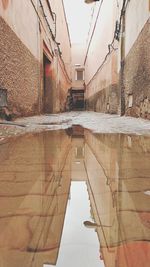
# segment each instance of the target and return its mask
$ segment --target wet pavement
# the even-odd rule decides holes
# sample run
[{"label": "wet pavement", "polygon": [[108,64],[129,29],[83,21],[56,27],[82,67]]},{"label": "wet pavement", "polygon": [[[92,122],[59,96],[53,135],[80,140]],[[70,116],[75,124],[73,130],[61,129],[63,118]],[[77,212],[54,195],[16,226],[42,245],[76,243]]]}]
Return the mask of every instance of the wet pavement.
[{"label": "wet pavement", "polygon": [[[40,131],[36,133],[29,132],[24,135],[5,139],[0,144],[0,251],[0,266],[5,267],[48,267],[52,266],[63,267],[149,267],[150,259],[150,135],[114,133],[94,133],[76,125],[59,131],[40,127]],[[69,121],[63,123],[69,124]]]},{"label": "wet pavement", "polygon": [[66,129],[74,125],[79,125],[96,133],[120,133],[131,134],[146,135],[150,135],[150,121],[139,118],[127,117],[124,116],[122,117],[115,115],[98,113],[94,112],[83,111],[81,112],[69,112],[58,114],[50,114],[23,118],[19,118],[14,121],[0,121],[0,144],[6,138],[22,135],[26,133],[40,132],[50,130],[55,130]]}]

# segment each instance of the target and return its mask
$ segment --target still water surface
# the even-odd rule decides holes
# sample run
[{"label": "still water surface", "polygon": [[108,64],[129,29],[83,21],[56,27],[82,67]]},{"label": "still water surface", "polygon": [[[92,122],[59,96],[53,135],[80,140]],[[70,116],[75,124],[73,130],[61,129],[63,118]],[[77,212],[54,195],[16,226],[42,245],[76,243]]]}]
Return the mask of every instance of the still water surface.
[{"label": "still water surface", "polygon": [[142,136],[115,134],[94,134],[77,126],[65,131],[52,131],[28,135],[13,139],[8,142],[0,144],[0,267],[48,267],[52,266],[61,267],[150,267],[150,137]]}]

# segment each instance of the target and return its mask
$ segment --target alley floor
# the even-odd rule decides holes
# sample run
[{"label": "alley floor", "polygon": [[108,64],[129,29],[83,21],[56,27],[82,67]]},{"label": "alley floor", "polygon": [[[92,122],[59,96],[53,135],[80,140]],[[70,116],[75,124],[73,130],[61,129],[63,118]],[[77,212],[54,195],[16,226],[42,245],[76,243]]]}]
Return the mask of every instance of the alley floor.
[{"label": "alley floor", "polygon": [[0,164],[0,267],[150,267],[150,56],[150,0],[50,0],[25,0],[19,1],[0,0]]},{"label": "alley floor", "polygon": [[139,118],[127,117],[125,116],[121,117],[117,115],[113,115],[93,112],[81,112],[69,112],[58,114],[51,114],[36,116],[29,117],[19,118],[12,122],[0,121],[0,142],[7,138],[11,136],[16,136],[21,135],[26,133],[39,132],[46,130],[53,130],[66,129],[74,125],[79,125],[92,131],[98,133],[120,133],[144,135],[150,135],[150,121]]},{"label": "alley floor", "polygon": [[53,266],[60,267],[116,267],[116,260],[118,267],[149,267],[150,257],[150,163],[150,122],[145,120],[90,112],[72,112],[60,114],[37,116],[17,119],[12,122],[1,121],[0,130],[0,197],[1,201],[0,210],[0,258],[1,266],[14,267],[49,267]]},{"label": "alley floor", "polygon": [[12,122],[0,121],[0,197],[1,201],[0,210],[0,261],[2,266],[13,267],[49,267],[53,266],[60,267],[111,267],[116,267],[116,260],[119,267],[149,267],[150,257],[150,163],[150,121],[128,117],[120,117],[116,115],[110,115],[91,112],[72,112],[59,114],[19,118]]}]

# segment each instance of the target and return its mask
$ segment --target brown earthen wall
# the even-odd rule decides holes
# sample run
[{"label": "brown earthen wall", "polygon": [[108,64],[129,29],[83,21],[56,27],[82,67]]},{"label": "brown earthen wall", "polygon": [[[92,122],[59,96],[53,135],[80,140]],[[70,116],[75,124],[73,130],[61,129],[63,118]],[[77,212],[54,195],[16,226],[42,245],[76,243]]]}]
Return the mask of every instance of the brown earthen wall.
[{"label": "brown earthen wall", "polygon": [[55,79],[55,85],[54,100],[54,112],[61,112],[65,111],[66,107],[67,94],[69,89],[70,87],[71,89],[71,80],[68,79],[65,72],[64,68],[60,59],[58,57],[57,62],[57,66],[54,71]]},{"label": "brown earthen wall", "polygon": [[20,40],[0,16],[0,87],[7,89],[8,101],[9,108],[16,112],[17,111],[19,115],[25,115],[25,116],[34,114],[38,113],[39,109],[39,93],[38,95],[40,83],[39,81],[40,77],[40,64],[38,61],[27,48]]},{"label": "brown earthen wall", "polygon": [[117,64],[117,53],[118,52],[114,51],[108,57],[105,62],[100,68],[90,81],[86,88],[86,108],[89,110],[93,110],[97,112],[109,113],[114,114],[118,113],[119,97],[118,83]]},{"label": "brown earthen wall", "polygon": [[102,112],[106,113],[107,112],[112,114],[116,114],[118,110],[118,101],[119,103],[118,94],[118,88],[117,84],[113,84],[104,89],[99,91],[92,96],[88,99],[86,101],[86,108],[89,110],[93,110],[97,112]]},{"label": "brown earthen wall", "polygon": [[66,106],[67,96],[68,91],[71,87],[71,83],[66,78],[63,74],[62,72],[61,74],[61,80],[60,80],[58,85],[60,92],[59,96],[60,98],[60,111],[63,112],[66,110]]},{"label": "brown earthen wall", "polygon": [[129,53],[125,59],[124,72],[124,76],[123,74],[124,80],[125,94],[125,114],[136,117],[141,117],[150,119],[150,20],[148,20],[136,41],[135,42]]}]

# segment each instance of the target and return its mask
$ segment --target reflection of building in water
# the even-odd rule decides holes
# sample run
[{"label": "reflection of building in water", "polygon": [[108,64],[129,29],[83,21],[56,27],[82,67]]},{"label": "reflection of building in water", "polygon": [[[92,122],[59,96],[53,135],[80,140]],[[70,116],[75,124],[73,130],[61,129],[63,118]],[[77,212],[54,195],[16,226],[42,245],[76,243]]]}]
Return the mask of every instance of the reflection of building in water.
[{"label": "reflection of building in water", "polygon": [[84,164],[85,148],[84,133],[84,129],[81,127],[77,125],[72,127],[72,158],[71,175],[71,180],[74,181],[85,181],[87,177],[86,174]]},{"label": "reflection of building in water", "polygon": [[[10,267],[28,267],[32,266],[41,267],[46,262],[51,264],[55,264],[57,259],[60,243],[66,207],[70,185],[70,158],[71,138],[62,131],[58,132],[46,132],[41,134],[31,135],[18,138],[12,142],[1,145],[0,156],[0,194],[1,198],[0,213],[0,265]],[[5,159],[3,156],[5,153]]]},{"label": "reflection of building in water", "polygon": [[95,225],[100,244],[100,257],[104,262],[106,267],[149,267],[150,257],[150,199],[147,193],[150,189],[149,177],[150,173],[149,158],[150,148],[150,138],[142,136],[131,136],[112,134],[93,134],[79,126],[75,126],[71,129],[66,130],[67,134],[63,131],[45,132],[41,134],[31,135],[18,138],[12,142],[1,145],[0,156],[0,195],[1,199],[0,212],[0,266],[11,267],[40,267],[44,264],[55,265],[57,260],[64,221],[67,202],[69,194],[71,180],[76,181],[86,181],[89,193],[91,204],[91,213],[96,223]]},{"label": "reflection of building in water", "polygon": [[148,267],[150,260],[150,197],[144,193],[150,188],[150,181],[149,183],[150,173],[149,157],[150,149],[150,140],[148,137],[138,136],[112,135],[100,134],[102,135],[93,135],[86,131],[85,134],[86,143],[85,148],[85,162],[88,179],[87,184],[91,202],[92,210],[96,222],[99,226],[96,229],[100,242],[100,247],[101,259],[103,259],[106,267]]}]

